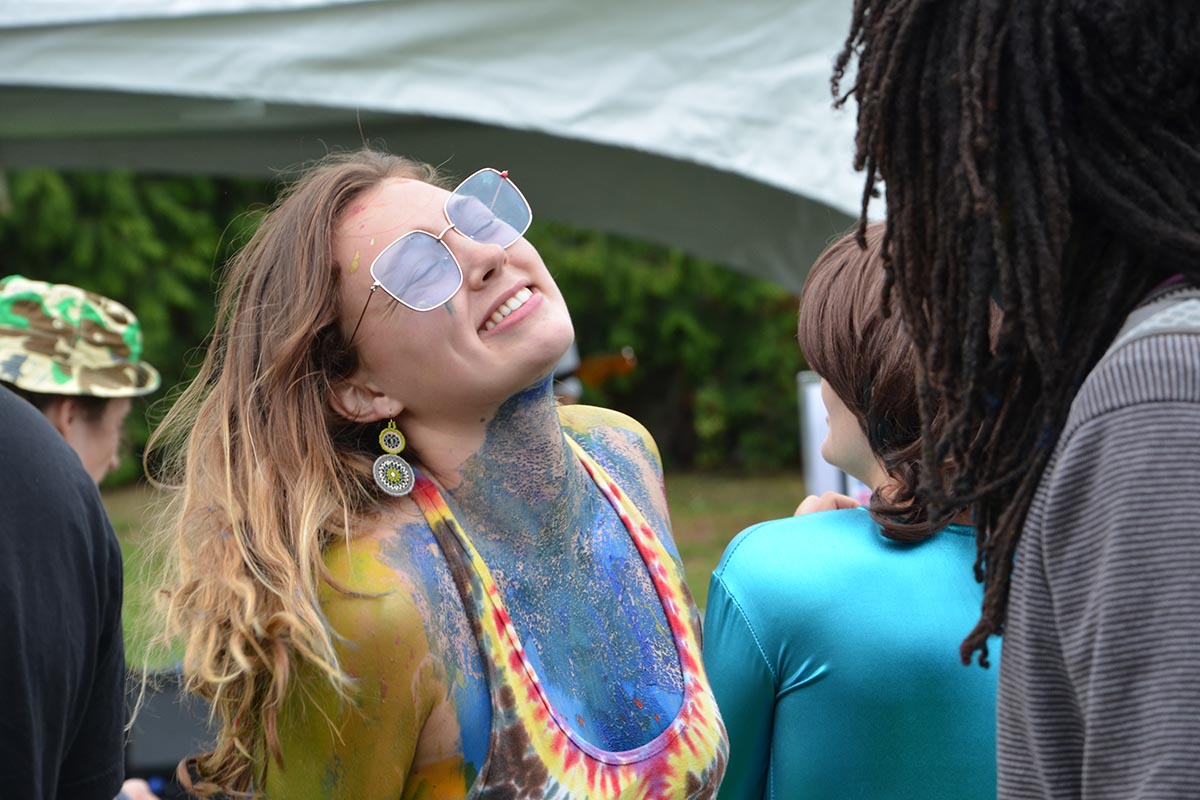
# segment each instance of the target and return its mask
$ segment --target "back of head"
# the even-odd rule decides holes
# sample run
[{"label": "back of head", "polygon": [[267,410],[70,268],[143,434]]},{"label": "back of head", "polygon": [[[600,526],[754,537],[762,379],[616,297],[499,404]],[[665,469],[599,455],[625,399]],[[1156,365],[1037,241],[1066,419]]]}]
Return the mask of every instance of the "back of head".
[{"label": "back of head", "polygon": [[[881,177],[887,186],[889,280],[925,368],[921,391],[955,413],[929,452],[930,462],[947,457],[956,468],[953,480],[930,485],[934,499],[974,504],[987,537],[980,554],[980,575],[988,581],[983,620],[965,645],[975,649],[1002,626],[1013,553],[1034,492],[1078,388],[1133,306],[1156,284],[1179,272],[1200,283],[1200,27],[1200,7],[1189,0],[1013,0],[1001,4],[966,1],[856,0],[850,37],[834,71],[835,92],[852,58],[859,60],[851,91],[858,101],[857,166],[866,169],[869,188]],[[1000,303],[1005,315],[994,345],[989,343],[987,318],[992,297]]]},{"label": "back of head", "polygon": [[903,541],[921,541],[946,524],[948,518],[930,518],[929,509],[918,491],[923,470],[919,402],[916,386],[917,356],[898,316],[887,312],[883,293],[884,277],[882,252],[884,223],[871,224],[865,231],[865,250],[854,234],[845,236],[825,250],[811,268],[801,296],[797,339],[810,367],[821,376],[858,421],[873,454],[884,467],[892,483],[887,492],[874,492],[869,509],[888,537]]},{"label": "back of head", "polygon": [[[288,688],[291,662],[312,664],[337,686],[345,685],[316,597],[324,545],[346,532],[354,516],[367,510],[379,493],[371,477],[371,457],[362,429],[332,411],[330,388],[356,368],[355,356],[339,321],[338,265],[334,257],[334,231],[344,211],[359,194],[392,177],[438,182],[433,168],[403,158],[367,150],[330,156],[311,168],[266,212],[256,232],[229,264],[222,282],[214,331],[201,370],[152,435],[147,455],[148,472],[176,491],[166,561],[178,571],[167,579],[168,636],[185,640],[184,670],[188,688],[210,700],[222,727],[216,750],[191,764],[200,793],[242,791],[252,786],[252,759],[277,746],[267,734]],[[211,636],[213,630],[227,631],[225,638]]]}]

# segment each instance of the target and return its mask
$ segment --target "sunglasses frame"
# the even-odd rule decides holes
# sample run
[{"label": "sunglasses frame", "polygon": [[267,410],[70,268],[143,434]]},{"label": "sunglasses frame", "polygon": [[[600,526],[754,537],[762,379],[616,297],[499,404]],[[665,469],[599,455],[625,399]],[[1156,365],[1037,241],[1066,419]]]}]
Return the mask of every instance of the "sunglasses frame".
[{"label": "sunglasses frame", "polygon": [[[450,218],[449,206],[462,187],[481,174],[492,173],[498,177],[514,191],[528,213],[528,217],[523,228],[517,232],[515,237],[506,244],[500,245],[506,250],[526,233],[532,222],[532,208],[522,192],[508,176],[508,171],[486,167],[478,170],[460,182],[446,199],[442,209],[447,225],[436,237],[427,231],[415,230],[406,232],[385,246],[371,263],[369,270],[373,280],[367,299],[359,316],[349,341],[352,346],[370,301],[376,290],[382,288],[388,296],[410,309],[419,313],[435,310],[450,301],[460,291],[464,278],[462,267],[452,250],[444,241],[445,235],[452,229],[457,230],[466,237],[475,241],[474,237],[462,232]],[[426,236],[433,239],[445,249],[459,273],[458,281],[453,291],[443,300],[437,304],[426,308],[416,308],[394,294],[378,280],[375,274],[375,266],[384,255],[396,244],[411,236]]]}]

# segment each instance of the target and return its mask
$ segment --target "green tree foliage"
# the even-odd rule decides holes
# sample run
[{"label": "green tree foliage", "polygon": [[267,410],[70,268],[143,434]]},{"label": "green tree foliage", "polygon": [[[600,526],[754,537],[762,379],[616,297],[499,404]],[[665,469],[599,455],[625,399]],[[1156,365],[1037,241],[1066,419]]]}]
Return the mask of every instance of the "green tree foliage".
[{"label": "green tree foliage", "polygon": [[[22,274],[30,278],[76,285],[119,300],[131,308],[143,324],[146,359],[163,373],[163,389],[136,405],[127,426],[131,452],[139,454],[148,434],[145,407],[168,396],[171,388],[193,375],[199,361],[197,349],[211,330],[213,319],[214,269],[253,223],[246,209],[271,200],[271,187],[262,182],[134,175],[128,172],[69,173],[35,170],[7,174],[7,200],[0,212],[0,274]],[[108,480],[114,483],[126,482],[140,474],[140,459],[127,458]]]},{"label": "green tree foliage", "polygon": [[619,409],[642,421],[654,435],[670,467],[758,469],[799,463],[795,374],[803,364],[795,338],[796,298],[781,288],[671,249],[549,223],[537,223],[529,235],[553,273],[571,307],[579,349],[584,358],[633,346],[639,362],[635,371],[587,392],[584,401]]},{"label": "green tree foliage", "polygon": [[[580,352],[586,357],[635,348],[638,368],[586,393],[583,401],[614,407],[642,421],[653,433],[671,468],[761,468],[798,463],[795,375],[802,362],[795,340],[795,298],[780,288],[670,249],[556,224],[538,222],[529,235],[562,288],[572,310]],[[62,173],[36,169],[7,175],[7,203],[0,192],[0,272],[77,285],[120,300],[137,313],[145,332],[145,357],[163,373],[164,388],[147,402],[162,401],[194,374],[213,321],[214,295],[222,264],[253,228],[257,217],[248,210],[269,204],[277,186],[263,182],[137,175],[129,173]],[[139,456],[147,436],[146,405],[136,406],[129,425],[131,451]],[[140,458],[129,458],[109,480],[122,483],[140,475]]]}]

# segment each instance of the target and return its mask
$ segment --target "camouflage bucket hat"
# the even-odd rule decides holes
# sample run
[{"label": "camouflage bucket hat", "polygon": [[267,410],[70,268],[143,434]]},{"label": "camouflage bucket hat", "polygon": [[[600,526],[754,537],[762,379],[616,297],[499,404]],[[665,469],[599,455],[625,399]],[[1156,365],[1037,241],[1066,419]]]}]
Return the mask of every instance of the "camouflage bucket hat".
[{"label": "camouflage bucket hat", "polygon": [[153,367],[140,360],[143,346],[141,327],[133,313],[120,303],[70,285],[45,283],[14,275],[0,279],[0,379],[27,391],[48,394],[129,397],[150,393],[159,387],[161,378]]}]

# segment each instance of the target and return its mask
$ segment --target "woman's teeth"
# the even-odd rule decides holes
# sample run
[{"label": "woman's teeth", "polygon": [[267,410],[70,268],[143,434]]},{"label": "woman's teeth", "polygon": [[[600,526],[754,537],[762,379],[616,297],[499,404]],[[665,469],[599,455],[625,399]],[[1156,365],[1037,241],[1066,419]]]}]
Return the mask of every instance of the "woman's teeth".
[{"label": "woman's teeth", "polygon": [[484,330],[489,331],[502,321],[504,318],[521,306],[532,297],[532,291],[527,288],[522,288],[497,309],[489,320],[485,323]]}]

